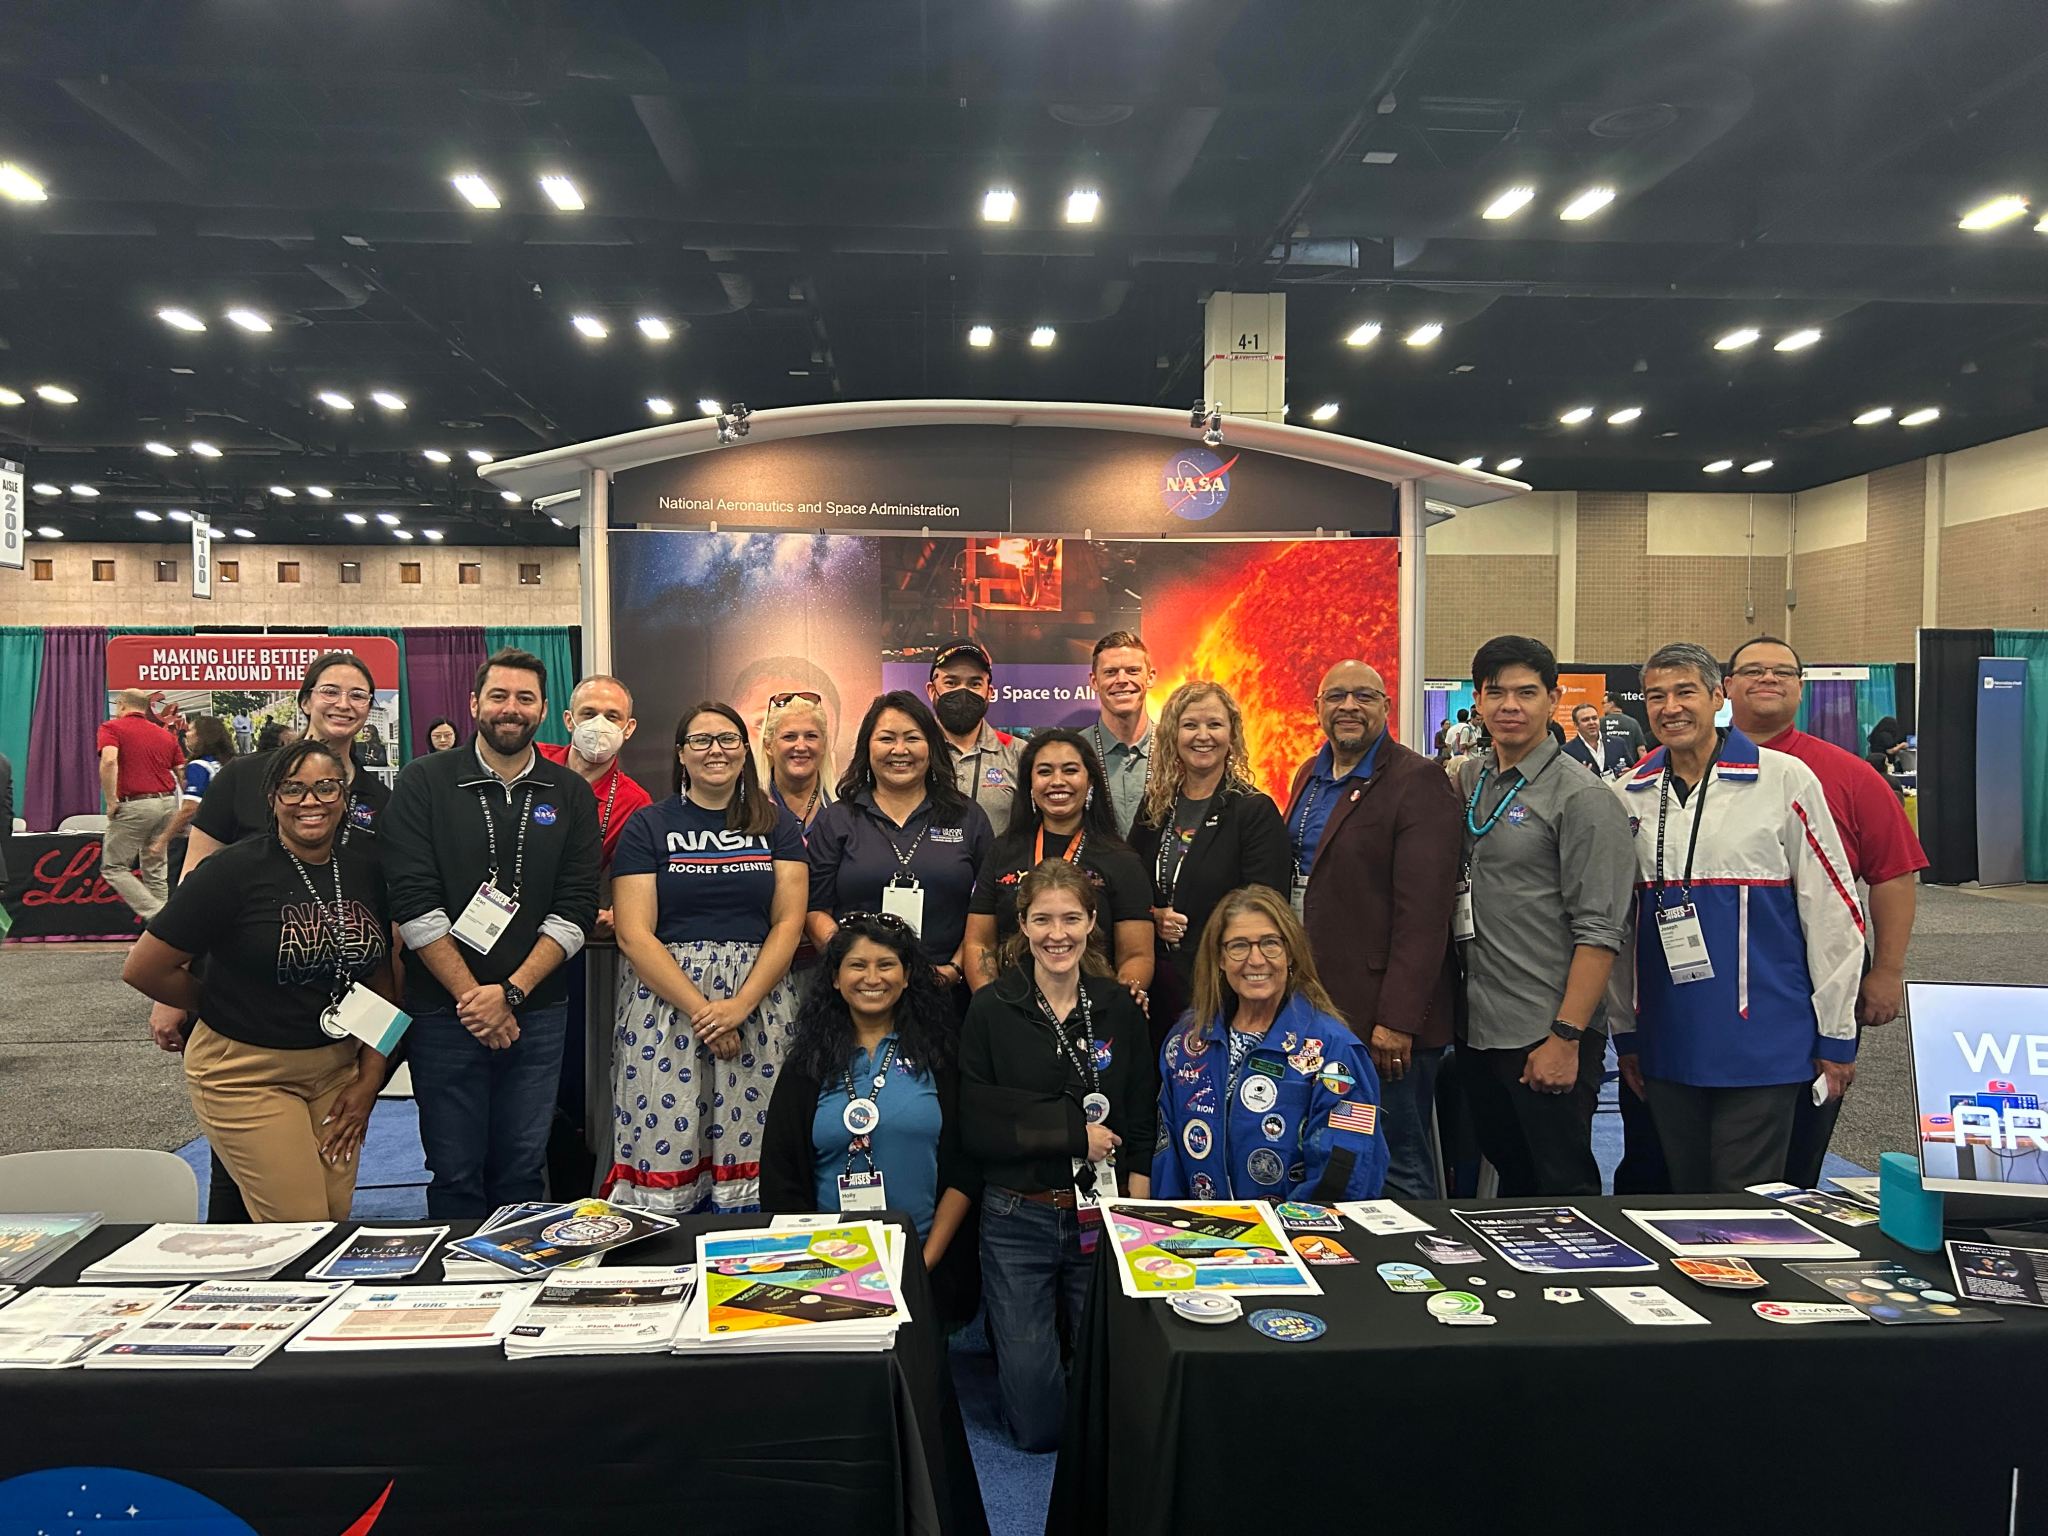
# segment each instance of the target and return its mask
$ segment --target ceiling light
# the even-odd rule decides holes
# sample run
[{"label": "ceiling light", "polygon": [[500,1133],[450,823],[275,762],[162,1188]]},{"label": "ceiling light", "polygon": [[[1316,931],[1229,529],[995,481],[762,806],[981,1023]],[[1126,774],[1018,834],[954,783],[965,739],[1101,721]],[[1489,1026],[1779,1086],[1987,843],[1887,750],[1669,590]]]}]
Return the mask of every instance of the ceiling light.
[{"label": "ceiling light", "polygon": [[1030,332],[1029,345],[1035,348],[1049,348],[1054,345],[1056,338],[1056,329],[1050,326],[1037,326]]},{"label": "ceiling light", "polygon": [[1359,325],[1348,334],[1345,339],[1348,346],[1360,348],[1370,346],[1380,335],[1383,326],[1377,321],[1369,321]]},{"label": "ceiling light", "polygon": [[668,417],[675,414],[674,402],[664,397],[649,397],[645,402],[651,414],[660,417]]},{"label": "ceiling light", "polygon": [[197,456],[212,459],[222,458],[222,450],[209,442],[194,439],[189,445],[189,451]]},{"label": "ceiling light", "polygon": [[35,531],[38,536],[45,539],[60,539],[64,536],[62,530],[52,526],[38,526]]},{"label": "ceiling light", "polygon": [[207,537],[211,540],[220,540],[228,536],[226,530],[219,527],[209,526],[207,530]]},{"label": "ceiling light", "polygon": [[245,539],[254,539],[256,536],[252,530],[244,527],[236,527],[232,530],[234,537]]},{"label": "ceiling light", "polygon": [[354,410],[354,403],[352,399],[335,391],[325,390],[318,393],[317,398],[320,402],[337,411],[347,412]]},{"label": "ceiling light", "polygon": [[158,318],[174,328],[183,331],[195,333],[204,332],[207,328],[203,320],[185,309],[174,307],[164,307],[157,311]]},{"label": "ceiling light", "polygon": [[45,496],[54,496],[62,494],[62,488],[50,482],[37,482],[32,485],[31,489],[35,494]]},{"label": "ceiling light", "polygon": [[1315,422],[1320,423],[1331,421],[1338,415],[1340,407],[1337,402],[1322,402],[1310,412],[1310,419]]},{"label": "ceiling light", "polygon": [[1913,427],[1929,423],[1937,419],[1940,415],[1939,409],[1934,407],[1922,407],[1899,417],[1899,425],[1907,427]]},{"label": "ceiling light", "polygon": [[272,323],[260,313],[247,308],[238,308],[227,310],[225,318],[246,331],[254,333],[266,333],[272,330]]},{"label": "ceiling light", "polygon": [[442,531],[437,529],[429,529],[427,530],[422,530],[422,536],[430,541],[437,542],[441,542],[444,536]]},{"label": "ceiling light", "polygon": [[466,449],[466,456],[471,462],[479,465],[491,462],[493,456],[490,451],[477,448]]},{"label": "ceiling light", "polygon": [[1523,460],[1519,457],[1512,457],[1499,461],[1495,466],[1496,472],[1503,474],[1511,474],[1522,466]]},{"label": "ceiling light", "polygon": [[461,196],[474,208],[482,210],[496,210],[502,205],[495,191],[482,176],[474,173],[460,173],[451,178],[452,184]]},{"label": "ceiling light", "polygon": [[1460,461],[1458,466],[1462,469],[1472,470],[1480,468],[1483,463],[1483,455],[1474,455]]},{"label": "ceiling light", "polygon": [[97,488],[89,484],[83,483],[74,483],[69,488],[71,493],[80,497],[89,499],[96,498],[101,494]]},{"label": "ceiling light", "polygon": [[723,413],[723,404],[715,399],[701,398],[695,404],[701,416],[714,417]]},{"label": "ceiling light", "polygon": [[2027,211],[2028,203],[2024,195],[2006,194],[1992,199],[1969,210],[1958,222],[1957,228],[1968,231],[1978,231],[1997,227],[2020,217]]},{"label": "ceiling light", "polygon": [[396,514],[388,511],[381,511],[376,514],[377,521],[387,526],[396,526],[400,520]]},{"label": "ceiling light", "polygon": [[332,490],[322,485],[309,485],[305,487],[308,494],[318,499],[331,499],[333,495]]},{"label": "ceiling light", "polygon": [[969,329],[967,340],[970,347],[985,348],[992,346],[994,335],[992,327],[985,324],[977,324]]},{"label": "ceiling light", "polygon": [[1703,465],[1703,473],[1718,474],[1734,467],[1734,460],[1726,458],[1721,458]]},{"label": "ceiling light", "polygon": [[1588,421],[1594,413],[1595,408],[1590,405],[1582,405],[1571,408],[1560,414],[1558,420],[1561,424],[1574,425]]},{"label": "ceiling light", "polygon": [[1616,426],[1626,425],[1639,419],[1643,413],[1643,408],[1639,406],[1630,406],[1611,413],[1605,418],[1608,425]]},{"label": "ceiling light", "polygon": [[642,316],[636,322],[637,328],[649,339],[655,341],[666,341],[671,339],[672,333],[671,328],[665,320],[652,316]]},{"label": "ceiling light", "polygon": [[608,334],[608,328],[595,317],[588,315],[577,315],[571,320],[574,328],[588,338],[595,340],[604,339]]},{"label": "ceiling light", "polygon": [[982,217],[985,222],[996,223],[1009,223],[1013,218],[1016,210],[1017,200],[1015,193],[1007,188],[991,188],[985,193],[982,205]]},{"label": "ceiling light", "polygon": [[0,385],[0,406],[11,407],[19,407],[25,403],[25,397],[17,391]]},{"label": "ceiling light", "polygon": [[431,449],[423,450],[423,457],[436,464],[447,464],[451,462],[451,456],[443,450]]},{"label": "ceiling light", "polygon": [[145,522],[154,523],[163,521],[161,515],[153,511],[141,509],[137,509],[134,514],[137,519]]},{"label": "ceiling light", "polygon": [[359,513],[346,511],[343,515],[345,521],[355,526],[364,526],[367,522],[366,517]]},{"label": "ceiling light", "polygon": [[1495,197],[1483,210],[1482,217],[1488,220],[1503,220],[1511,217],[1526,207],[1535,198],[1536,190],[1532,185],[1518,185],[1507,188]]},{"label": "ceiling light", "polygon": [[40,384],[34,387],[34,393],[40,398],[49,403],[67,405],[77,403],[79,396],[63,386],[52,384]]},{"label": "ceiling light", "polygon": [[391,411],[401,411],[407,408],[405,399],[387,390],[376,390],[371,393],[371,400],[383,409]]},{"label": "ceiling light", "polygon": [[1736,350],[1751,345],[1760,338],[1761,333],[1759,329],[1754,327],[1742,327],[1726,333],[1717,339],[1713,345],[1716,350],[1727,351]]},{"label": "ceiling light", "polygon": [[585,207],[585,202],[573,181],[565,175],[552,174],[539,177],[539,184],[544,193],[559,211],[582,211]]},{"label": "ceiling light", "polygon": [[269,494],[274,497],[282,499],[295,499],[296,493],[290,487],[283,485],[270,485],[268,489]]},{"label": "ceiling light", "polygon": [[1852,420],[1855,425],[1866,426],[1880,423],[1892,418],[1893,408],[1887,405],[1872,408],[1855,416]]},{"label": "ceiling light", "polygon": [[519,493],[511,490],[502,490],[500,493],[501,499],[509,503],[517,503],[521,499]]},{"label": "ceiling light", "polygon": [[1066,203],[1064,217],[1068,224],[1087,224],[1095,221],[1099,209],[1100,197],[1096,190],[1077,188],[1069,193]]},{"label": "ceiling light", "polygon": [[1822,336],[1822,332],[1816,328],[1803,328],[1787,334],[1774,343],[1773,351],[1788,352],[1802,350],[1818,342]]},{"label": "ceiling light", "polygon": [[1610,186],[1594,186],[1581,191],[1560,209],[1559,218],[1565,221],[1580,221],[1588,218],[1608,206],[1616,196],[1615,189]]},{"label": "ceiling light", "polygon": [[410,542],[414,536],[411,531],[401,528],[397,528],[393,530],[393,537],[399,540]]},{"label": "ceiling light", "polygon": [[1774,461],[1769,459],[1758,459],[1742,465],[1742,473],[1749,474],[1754,474],[1766,471],[1773,467]]},{"label": "ceiling light", "polygon": [[1436,322],[1427,322],[1417,327],[1407,334],[1404,339],[1405,343],[1412,347],[1420,347],[1430,345],[1440,337],[1444,329],[1443,324]]},{"label": "ceiling light", "polygon": [[0,162],[0,195],[14,201],[25,202],[40,202],[47,199],[47,191],[39,180],[17,164],[10,162]]},{"label": "ceiling light", "polygon": [[192,515],[189,511],[173,509],[165,515],[172,521],[182,523],[191,523]]},{"label": "ceiling light", "polygon": [[143,445],[145,451],[155,456],[167,458],[177,456],[177,450],[164,443],[152,440],[147,442]]},{"label": "ceiling light", "polygon": [[1386,150],[1367,150],[1362,157],[1362,163],[1374,165],[1384,165],[1394,163],[1398,157],[1398,151]]}]

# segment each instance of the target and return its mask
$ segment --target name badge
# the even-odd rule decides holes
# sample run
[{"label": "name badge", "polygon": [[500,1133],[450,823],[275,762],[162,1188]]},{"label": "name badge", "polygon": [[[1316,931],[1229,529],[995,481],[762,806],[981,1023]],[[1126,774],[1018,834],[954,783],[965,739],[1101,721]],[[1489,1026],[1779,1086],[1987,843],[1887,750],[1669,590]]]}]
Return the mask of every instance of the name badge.
[{"label": "name badge", "polygon": [[1290,900],[1297,919],[1305,921],[1305,902],[1309,881],[1306,875],[1297,873],[1293,878]]},{"label": "name badge", "polygon": [[1470,881],[1460,879],[1454,887],[1454,910],[1452,916],[1452,934],[1454,941],[1466,941],[1472,939],[1476,933],[1472,888]]},{"label": "name badge", "polygon": [[883,914],[899,917],[908,924],[915,933],[921,933],[925,894],[920,886],[913,884],[905,886],[890,885],[881,891],[881,910]]},{"label": "name badge", "polygon": [[340,1002],[327,1010],[322,1019],[322,1030],[333,1039],[354,1038],[388,1057],[409,1026],[412,1017],[361,983],[354,983]]},{"label": "name badge", "polygon": [[519,902],[496,889],[487,879],[453,925],[452,932],[456,938],[480,954],[488,954],[506,930],[519,909]]},{"label": "name badge", "polygon": [[886,1209],[885,1177],[880,1172],[844,1174],[838,1177],[839,1206],[842,1212],[879,1212]]},{"label": "name badge", "polygon": [[1116,1200],[1119,1196],[1114,1157],[1108,1157],[1097,1163],[1090,1163],[1084,1158],[1073,1158],[1073,1180],[1077,1195],[1077,1206],[1082,1209],[1099,1210],[1102,1200]]},{"label": "name badge", "polygon": [[1714,973],[1700,921],[1692,904],[1686,903],[1676,907],[1658,908],[1656,914],[1659,936],[1673,984],[1686,984],[1713,978]]}]

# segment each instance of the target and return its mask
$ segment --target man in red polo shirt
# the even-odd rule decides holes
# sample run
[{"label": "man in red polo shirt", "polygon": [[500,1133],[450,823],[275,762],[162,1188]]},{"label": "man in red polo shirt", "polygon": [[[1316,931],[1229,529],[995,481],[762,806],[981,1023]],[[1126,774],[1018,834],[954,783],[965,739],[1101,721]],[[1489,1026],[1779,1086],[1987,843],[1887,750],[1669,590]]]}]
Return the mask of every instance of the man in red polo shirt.
[{"label": "man in red polo shirt", "polygon": [[154,847],[175,816],[179,801],[179,780],[184,758],[177,737],[149,717],[150,696],[135,689],[119,693],[114,717],[99,727],[97,738],[100,778],[108,825],[103,841],[102,876],[145,923],[166,903],[168,892],[166,857]]},{"label": "man in red polo shirt", "polygon": [[[1762,747],[1792,755],[1814,770],[1856,879],[1869,887],[1866,908],[1873,952],[1857,998],[1857,1023],[1864,1028],[1886,1024],[1899,1016],[1903,1006],[1904,964],[1916,909],[1917,875],[1929,863],[1896,795],[1871,765],[1859,756],[1793,728],[1803,691],[1803,663],[1788,643],[1763,635],[1738,646],[1726,671],[1727,695],[1736,728]],[[1841,1103],[1840,1097],[1818,1108],[1801,1095],[1784,1179],[1804,1189],[1816,1186]]]},{"label": "man in red polo shirt", "polygon": [[599,933],[610,933],[609,868],[623,826],[635,812],[653,803],[648,791],[619,768],[618,755],[637,728],[632,695],[623,683],[609,675],[591,675],[577,684],[563,717],[572,739],[569,745],[538,744],[538,751],[551,762],[565,763],[591,786],[597,802],[602,845],[603,893],[600,898]]}]

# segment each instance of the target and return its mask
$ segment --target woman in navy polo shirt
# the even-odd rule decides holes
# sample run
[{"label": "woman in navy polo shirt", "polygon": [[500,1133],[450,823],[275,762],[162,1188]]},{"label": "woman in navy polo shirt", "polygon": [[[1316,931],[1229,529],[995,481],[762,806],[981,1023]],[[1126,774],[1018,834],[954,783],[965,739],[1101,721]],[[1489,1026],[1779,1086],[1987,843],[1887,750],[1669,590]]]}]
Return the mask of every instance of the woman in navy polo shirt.
[{"label": "woman in navy polo shirt", "polygon": [[958,791],[943,755],[939,725],[924,701],[906,690],[880,695],[870,706],[859,727],[852,761],[837,786],[839,799],[819,813],[808,836],[810,937],[821,948],[829,941],[843,914],[854,911],[887,912],[903,917],[919,935],[921,954],[937,969],[941,983],[957,992],[955,1010],[964,1006],[962,953],[969,901],[980,862],[994,839],[986,814]]},{"label": "woman in navy polo shirt", "polygon": [[787,976],[802,927],[807,876],[801,832],[793,815],[774,804],[760,784],[743,721],[731,705],[707,700],[685,714],[677,726],[673,797],[638,811],[622,830],[612,866],[615,925],[622,955],[614,1045],[614,1162],[603,1186],[614,1201],[670,1212],[758,1209],[760,1148],[773,1083],[783,1061],[797,1001]]}]

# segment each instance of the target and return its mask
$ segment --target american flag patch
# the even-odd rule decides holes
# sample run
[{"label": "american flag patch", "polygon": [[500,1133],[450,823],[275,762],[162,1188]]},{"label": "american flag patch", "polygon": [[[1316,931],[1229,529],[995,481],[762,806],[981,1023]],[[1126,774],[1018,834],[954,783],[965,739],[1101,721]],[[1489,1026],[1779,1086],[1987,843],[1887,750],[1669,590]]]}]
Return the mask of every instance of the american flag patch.
[{"label": "american flag patch", "polygon": [[1348,1102],[1333,1109],[1329,1117],[1329,1124],[1333,1130],[1345,1130],[1371,1136],[1376,1130],[1377,1106],[1372,1104]]}]

